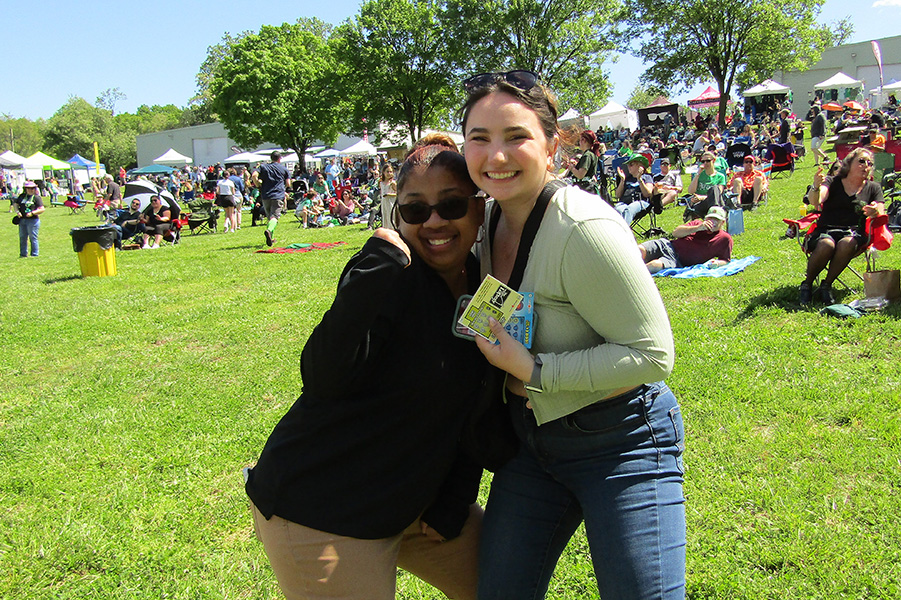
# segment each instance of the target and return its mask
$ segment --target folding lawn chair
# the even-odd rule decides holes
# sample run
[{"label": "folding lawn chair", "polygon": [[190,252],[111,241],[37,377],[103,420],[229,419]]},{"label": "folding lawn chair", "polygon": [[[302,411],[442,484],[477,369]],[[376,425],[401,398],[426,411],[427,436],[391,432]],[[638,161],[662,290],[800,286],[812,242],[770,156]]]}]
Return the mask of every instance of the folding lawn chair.
[{"label": "folding lawn chair", "polygon": [[188,206],[189,212],[187,216],[187,225],[192,235],[205,232],[216,233],[219,210],[214,206],[212,201],[202,197],[188,201]]},{"label": "folding lawn chair", "polygon": [[764,159],[772,163],[772,178],[775,178],[777,174],[787,172],[789,176],[794,173],[796,155],[793,146],[790,142],[785,144],[769,144],[764,155]]}]

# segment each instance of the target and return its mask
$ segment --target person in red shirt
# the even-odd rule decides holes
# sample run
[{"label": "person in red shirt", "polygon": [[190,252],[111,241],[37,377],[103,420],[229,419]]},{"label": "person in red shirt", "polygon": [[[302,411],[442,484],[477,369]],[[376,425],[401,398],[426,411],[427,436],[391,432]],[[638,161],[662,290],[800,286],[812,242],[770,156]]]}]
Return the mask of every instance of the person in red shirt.
[{"label": "person in red shirt", "polygon": [[746,155],[743,160],[743,170],[735,172],[729,183],[729,189],[737,196],[739,196],[740,204],[744,206],[756,206],[762,194],[767,191],[768,186],[768,182],[765,175],[759,170],[755,169],[756,159],[753,155]]},{"label": "person in red shirt", "polygon": [[715,206],[710,208],[703,220],[697,219],[676,227],[673,232],[673,240],[663,239],[650,240],[639,245],[642,258],[651,274],[668,268],[679,268],[712,261],[710,266],[722,266],[730,261],[733,244],[732,236],[721,229],[727,219],[723,207]]}]

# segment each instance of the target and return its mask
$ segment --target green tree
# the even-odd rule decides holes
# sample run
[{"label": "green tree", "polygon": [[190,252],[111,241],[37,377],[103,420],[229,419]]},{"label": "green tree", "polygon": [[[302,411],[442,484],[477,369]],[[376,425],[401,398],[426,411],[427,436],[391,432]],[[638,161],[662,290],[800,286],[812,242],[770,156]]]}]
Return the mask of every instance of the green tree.
[{"label": "green tree", "polygon": [[298,20],[296,24],[283,24],[279,26],[263,26],[257,34],[248,34],[229,44],[215,61],[209,85],[212,100],[210,107],[227,129],[231,137],[242,146],[255,146],[265,141],[294,149],[301,157],[312,142],[318,140],[333,143],[341,129],[341,110],[334,110],[337,102],[331,92],[334,75],[334,61],[327,42],[330,26],[315,18]]},{"label": "green tree", "polygon": [[455,89],[460,71],[455,57],[453,36],[441,26],[442,2],[434,0],[411,2],[404,0],[370,0],[361,5],[359,16],[348,21],[336,30],[332,43],[340,62],[336,79],[342,86],[339,93],[350,100],[352,130],[359,133],[366,125],[383,124],[392,129],[399,130],[413,142],[420,138],[424,128],[448,125],[459,97]]},{"label": "green tree", "polygon": [[627,0],[628,19],[624,22],[637,46],[636,53],[652,66],[642,76],[643,81],[656,83],[667,89],[675,85],[689,86],[710,79],[715,81],[721,96],[718,113],[720,127],[724,126],[727,102],[734,85],[745,87],[771,75],[776,70],[802,70],[818,59],[822,51],[831,41],[830,28],[817,24],[816,19],[825,0],[686,0],[675,3],[666,3],[655,0]]},{"label": "green tree", "polygon": [[113,117],[107,109],[95,107],[81,97],[71,96],[66,103],[48,120],[44,138],[46,151],[57,158],[64,160],[77,153],[87,157],[93,157],[93,142],[98,142],[101,152],[105,151],[107,133],[112,129]]},{"label": "green tree", "polygon": [[575,108],[585,114],[602,106],[610,95],[608,77],[603,67],[615,46],[612,25],[619,17],[619,0],[449,0],[445,22],[452,27],[458,48],[470,57],[472,72],[524,69],[534,71],[558,96],[561,106]]},{"label": "green tree", "polygon": [[854,33],[854,26],[850,16],[847,16],[839,20],[833,22],[829,25],[830,35],[830,46],[836,46],[841,45],[847,42]]},{"label": "green tree", "polygon": [[45,120],[32,121],[26,118],[13,118],[8,114],[3,114],[0,120],[0,148],[0,152],[10,150],[27,157],[43,148],[43,129],[46,125]]},{"label": "green tree", "polygon": [[658,86],[645,84],[640,84],[635,87],[625,105],[630,109],[637,110],[648,106],[660,96],[667,96],[668,92],[664,89]]},{"label": "green tree", "polygon": [[115,109],[116,105],[119,101],[127,99],[127,96],[117,87],[115,88],[107,88],[95,101],[95,106],[109,111],[111,115],[115,115]]}]

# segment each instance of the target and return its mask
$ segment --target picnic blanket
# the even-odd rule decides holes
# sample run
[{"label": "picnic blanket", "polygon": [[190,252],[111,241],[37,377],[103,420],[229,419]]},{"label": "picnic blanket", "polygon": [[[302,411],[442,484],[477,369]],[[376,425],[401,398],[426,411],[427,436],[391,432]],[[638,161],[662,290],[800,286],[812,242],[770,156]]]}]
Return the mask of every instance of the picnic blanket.
[{"label": "picnic blanket", "polygon": [[722,266],[712,268],[706,263],[695,265],[688,267],[664,269],[654,274],[654,277],[670,277],[686,279],[705,277],[723,277],[741,272],[748,266],[761,259],[761,257],[753,256],[749,256],[741,259],[734,259]]},{"label": "picnic blanket", "polygon": [[280,247],[257,250],[256,253],[273,253],[277,254],[298,253],[308,252],[317,249],[326,249],[341,245],[345,245],[348,243],[341,241],[337,242],[329,243],[299,243],[291,244],[285,247]]}]

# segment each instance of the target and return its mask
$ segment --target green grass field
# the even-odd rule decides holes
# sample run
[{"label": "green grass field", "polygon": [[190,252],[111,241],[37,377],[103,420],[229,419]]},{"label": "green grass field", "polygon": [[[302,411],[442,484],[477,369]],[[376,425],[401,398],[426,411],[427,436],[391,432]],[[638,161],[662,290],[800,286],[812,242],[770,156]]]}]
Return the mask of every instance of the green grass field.
[{"label": "green grass field", "polygon": [[[187,236],[179,247],[117,253],[118,276],[82,278],[69,235],[70,228],[96,224],[96,218],[49,207],[42,220],[40,258],[18,259],[17,227],[0,226],[0,267],[4,276],[0,325],[4,351],[0,390],[0,598],[62,598],[276,598],[281,596],[260,544],[255,539],[239,470],[254,461],[272,427],[300,393],[299,357],[304,341],[331,301],[342,266],[369,236],[362,226],[302,231],[288,216],[278,230],[278,243],[346,241],[346,246],[291,255],[256,254],[263,245],[262,228],[245,227],[235,234]],[[814,174],[810,156],[791,177],[774,180],[768,205],[745,215],[745,233],[736,238],[735,255],[764,257],[743,273],[725,279],[657,280],[672,320],[678,355],[670,383],[682,403],[687,432],[688,593],[690,598],[778,599],[893,598],[901,597],[901,349],[898,305],[857,320],[841,321],[795,305],[805,260],[795,240],[784,239],[783,217],[797,215],[802,193]],[[549,598],[597,598],[585,538],[574,537],[558,568]],[[398,598],[437,598],[436,591],[401,573]],[[681,209],[667,209],[660,221],[668,231],[680,222]],[[881,255],[880,267],[901,268],[897,247]],[[851,290],[837,293],[841,302],[862,296],[862,285],[850,275]]]}]

